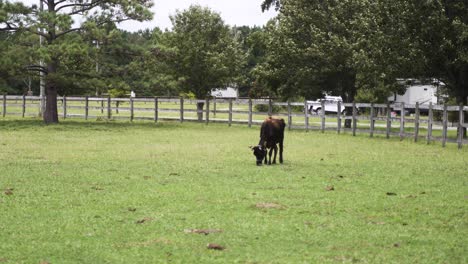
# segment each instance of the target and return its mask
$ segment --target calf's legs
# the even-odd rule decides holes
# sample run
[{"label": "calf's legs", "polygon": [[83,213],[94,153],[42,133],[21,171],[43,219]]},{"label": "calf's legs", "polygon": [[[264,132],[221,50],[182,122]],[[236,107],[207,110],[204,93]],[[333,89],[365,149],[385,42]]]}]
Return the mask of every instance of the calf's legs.
[{"label": "calf's legs", "polygon": [[268,164],[271,165],[272,163],[271,157],[274,150],[274,153],[273,164],[276,164],[277,148],[276,144],[274,147],[270,148],[269,155],[269,160]]},{"label": "calf's legs", "polygon": [[282,163],[283,163],[283,141],[282,139],[279,143],[279,162]]}]

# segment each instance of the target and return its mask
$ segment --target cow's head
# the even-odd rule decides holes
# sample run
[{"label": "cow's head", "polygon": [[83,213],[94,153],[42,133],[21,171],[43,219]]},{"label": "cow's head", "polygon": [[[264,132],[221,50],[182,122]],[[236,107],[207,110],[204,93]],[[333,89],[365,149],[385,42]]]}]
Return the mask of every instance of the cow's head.
[{"label": "cow's head", "polygon": [[267,152],[265,147],[263,147],[259,145],[260,146],[250,147],[253,151],[254,156],[256,156],[256,162],[257,166],[261,166],[263,161],[265,157]]}]

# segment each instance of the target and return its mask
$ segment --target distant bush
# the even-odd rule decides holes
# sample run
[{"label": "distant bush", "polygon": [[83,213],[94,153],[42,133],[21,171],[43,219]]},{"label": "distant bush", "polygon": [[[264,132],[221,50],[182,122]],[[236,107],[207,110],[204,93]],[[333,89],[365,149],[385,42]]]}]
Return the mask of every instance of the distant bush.
[{"label": "distant bush", "polygon": [[[254,109],[255,109],[256,112],[268,112],[269,110],[269,105],[255,105]],[[281,106],[273,105],[272,108],[272,113],[277,113],[283,111],[283,108]]]}]

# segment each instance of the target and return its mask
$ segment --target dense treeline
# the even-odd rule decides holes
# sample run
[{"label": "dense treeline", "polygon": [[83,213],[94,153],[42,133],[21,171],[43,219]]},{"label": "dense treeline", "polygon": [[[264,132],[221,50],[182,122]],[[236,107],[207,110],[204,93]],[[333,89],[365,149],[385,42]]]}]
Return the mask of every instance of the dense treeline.
[{"label": "dense treeline", "polygon": [[[378,0],[341,1],[335,0],[265,0],[260,9],[276,8],[279,15],[264,27],[232,27],[224,23],[219,14],[207,8],[196,6],[178,12],[171,17],[173,28],[164,32],[159,29],[129,32],[118,29],[115,23],[129,19],[146,20],[152,17],[148,10],[152,3],[148,0],[129,0],[120,2],[100,0],[70,1],[44,0],[44,10],[0,0],[0,92],[14,94],[39,93],[39,72],[44,73],[48,100],[53,103],[57,95],[96,95],[127,96],[132,89],[139,96],[165,95],[204,98],[213,87],[238,86],[241,95],[251,97],[270,96],[292,99],[321,97],[324,93],[342,95],[346,101],[383,102],[391,92],[404,92],[404,86],[397,82],[398,78],[436,79],[444,82],[454,102],[467,104],[468,92],[468,4],[465,0],[442,1],[396,0],[392,1]],[[47,122],[56,122],[56,107],[45,109],[51,113],[43,118]],[[76,28],[70,17],[82,14],[84,22]]]}]

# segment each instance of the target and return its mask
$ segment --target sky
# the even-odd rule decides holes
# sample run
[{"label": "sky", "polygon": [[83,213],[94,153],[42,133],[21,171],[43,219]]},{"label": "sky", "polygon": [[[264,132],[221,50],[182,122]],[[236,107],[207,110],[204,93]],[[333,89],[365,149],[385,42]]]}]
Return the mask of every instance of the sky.
[{"label": "sky", "polygon": [[[241,26],[245,25],[250,26],[261,26],[265,25],[267,21],[275,16],[276,14],[274,10],[269,10],[262,14],[261,7],[262,0],[154,0],[154,5],[152,9],[154,16],[153,20],[145,22],[128,21],[120,24],[118,27],[129,31],[137,31],[142,29],[158,27],[163,30],[166,29],[171,29],[172,25],[168,16],[175,14],[176,10],[182,10],[186,9],[192,5],[198,4],[204,7],[208,7],[221,15],[226,24]],[[34,3],[38,4],[40,0],[10,0],[13,1],[21,1],[28,5]]]},{"label": "sky", "polygon": [[168,16],[175,14],[176,10],[182,10],[186,9],[192,5],[197,4],[204,7],[208,7],[214,11],[220,13],[224,21],[231,26],[235,25],[240,26],[245,25],[252,26],[256,25],[261,26],[265,25],[267,21],[276,15],[275,11],[271,10],[262,14],[261,7],[262,0],[154,0],[154,6],[152,9],[154,13],[154,21],[141,23],[135,22],[126,23],[120,26],[124,29],[132,31],[157,26],[163,30],[167,28],[170,29],[172,25]]}]

